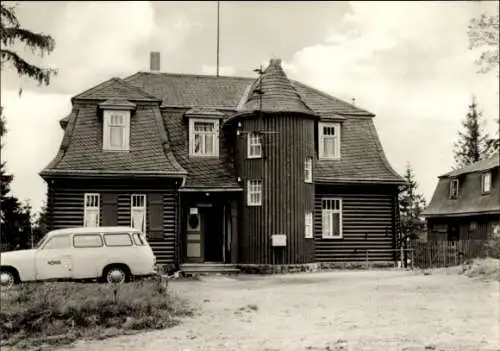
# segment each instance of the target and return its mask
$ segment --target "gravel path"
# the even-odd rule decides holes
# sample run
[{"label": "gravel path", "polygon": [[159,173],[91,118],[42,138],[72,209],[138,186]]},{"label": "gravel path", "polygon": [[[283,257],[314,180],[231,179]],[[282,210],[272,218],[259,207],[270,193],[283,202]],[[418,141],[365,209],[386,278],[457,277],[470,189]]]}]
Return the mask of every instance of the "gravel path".
[{"label": "gravel path", "polygon": [[199,281],[172,281],[170,287],[173,292],[186,298],[199,308],[199,313],[194,317],[184,319],[182,324],[170,329],[92,342],[79,342],[68,348],[59,350],[87,351],[94,350],[120,351],[208,350],[368,350],[403,350],[412,351],[435,350],[500,350],[499,284],[461,276],[442,273],[424,275],[401,271],[342,271],[327,273],[306,273],[274,276],[204,277]]}]

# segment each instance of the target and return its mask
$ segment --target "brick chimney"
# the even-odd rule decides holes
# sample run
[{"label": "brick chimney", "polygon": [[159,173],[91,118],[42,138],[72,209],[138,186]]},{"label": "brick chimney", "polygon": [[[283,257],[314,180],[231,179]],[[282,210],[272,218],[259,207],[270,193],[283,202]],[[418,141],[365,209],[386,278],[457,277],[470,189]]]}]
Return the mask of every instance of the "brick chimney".
[{"label": "brick chimney", "polygon": [[155,72],[156,72],[160,71],[160,52],[151,52],[150,55],[150,71]]}]

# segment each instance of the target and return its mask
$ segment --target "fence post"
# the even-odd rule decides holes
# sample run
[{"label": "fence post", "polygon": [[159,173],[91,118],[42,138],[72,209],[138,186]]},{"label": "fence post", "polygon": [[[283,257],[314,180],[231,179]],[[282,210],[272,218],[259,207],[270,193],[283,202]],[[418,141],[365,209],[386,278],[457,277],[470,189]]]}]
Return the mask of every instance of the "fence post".
[{"label": "fence post", "polygon": [[414,269],[414,250],[413,248],[409,249],[411,250],[411,265],[410,265],[412,272]]}]

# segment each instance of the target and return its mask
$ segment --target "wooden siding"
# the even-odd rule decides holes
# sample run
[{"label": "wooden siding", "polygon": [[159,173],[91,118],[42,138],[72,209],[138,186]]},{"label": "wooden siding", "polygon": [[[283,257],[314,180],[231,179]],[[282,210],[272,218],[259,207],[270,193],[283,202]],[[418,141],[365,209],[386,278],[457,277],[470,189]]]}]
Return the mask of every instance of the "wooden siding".
[{"label": "wooden siding", "polygon": [[[100,215],[100,225],[111,225],[130,226],[130,213],[131,209],[130,196],[135,193],[146,194],[148,198],[161,196],[163,200],[163,231],[160,236],[148,237],[148,241],[153,249],[159,263],[173,263],[175,258],[177,223],[177,194],[175,181],[159,181],[153,180],[149,181],[101,180],[58,180],[48,181],[48,204],[50,229],[56,229],[72,227],[79,227],[83,226],[84,208],[84,193],[93,192],[101,194]],[[147,213],[148,233],[151,226],[151,219],[155,216],[151,216],[150,211],[152,207],[148,204]],[[108,218],[114,212],[115,218]]]},{"label": "wooden siding", "polygon": [[[316,249],[315,255],[318,262],[325,262],[336,261],[340,262],[361,261],[392,261],[394,257],[395,242],[394,241],[397,217],[397,211],[394,212],[396,187],[379,185],[333,186],[316,185],[314,220],[314,233]],[[342,198],[342,224],[343,238],[322,238],[322,200],[326,197]]]},{"label": "wooden siding", "polygon": [[448,235],[452,225],[456,226],[459,235],[454,238],[456,240],[487,240],[492,235],[495,225],[500,225],[500,215],[478,215],[474,216],[451,217],[433,218],[427,218],[428,241],[446,241],[452,239],[452,235]]},{"label": "wooden siding", "polygon": [[[314,120],[299,116],[274,114],[265,116],[261,119],[255,118],[242,121],[237,150],[238,174],[242,179],[245,189],[243,198],[239,229],[239,262],[257,264],[287,264],[312,262],[314,258],[314,239],[305,239],[305,211],[313,212],[314,184],[304,182],[304,162],[307,157],[314,157]],[[247,159],[247,142],[248,132],[263,131],[268,133],[261,135],[262,158]],[[247,180],[262,180],[262,206],[247,206]],[[272,248],[271,243],[271,234],[285,234],[287,238],[287,248]]]}]

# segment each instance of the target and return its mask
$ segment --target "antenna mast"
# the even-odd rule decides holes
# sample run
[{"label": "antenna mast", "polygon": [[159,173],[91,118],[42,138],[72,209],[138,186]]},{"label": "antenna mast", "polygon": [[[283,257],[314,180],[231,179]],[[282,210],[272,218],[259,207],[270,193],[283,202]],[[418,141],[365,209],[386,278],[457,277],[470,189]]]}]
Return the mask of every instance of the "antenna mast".
[{"label": "antenna mast", "polygon": [[216,72],[216,76],[219,77],[219,60],[220,38],[219,40],[220,34],[220,1],[218,0],[217,3],[217,55]]}]

